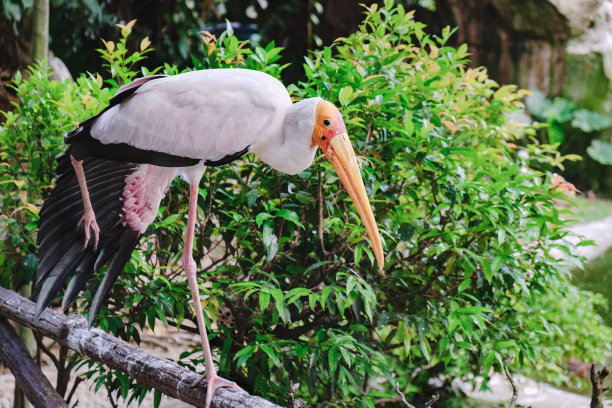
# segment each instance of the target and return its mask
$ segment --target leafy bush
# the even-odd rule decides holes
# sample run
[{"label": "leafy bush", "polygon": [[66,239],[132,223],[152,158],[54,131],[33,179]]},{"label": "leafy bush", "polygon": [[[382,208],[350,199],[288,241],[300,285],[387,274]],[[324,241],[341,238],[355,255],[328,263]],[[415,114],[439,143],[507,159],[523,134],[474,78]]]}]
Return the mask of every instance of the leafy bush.
[{"label": "leafy bush", "polygon": [[37,267],[35,239],[37,216],[43,197],[51,191],[55,165],[55,157],[63,147],[63,136],[81,121],[96,113],[107,104],[113,90],[102,88],[103,82],[99,76],[78,78],[77,83],[49,81],[50,74],[43,63],[30,67],[26,81],[19,73],[14,79],[14,88],[22,103],[11,112],[4,112],[5,122],[0,128],[0,154],[2,158],[0,178],[0,203],[3,215],[0,219],[0,229],[7,238],[0,243],[2,251],[0,259],[1,283],[4,287],[19,288],[31,280]]},{"label": "leafy bush", "polygon": [[[602,132],[612,127],[612,119],[608,116],[586,109],[578,108],[574,102],[561,97],[556,97],[552,100],[548,99],[542,91],[532,90],[532,94],[526,98],[526,104],[529,111],[534,118],[547,124],[541,132],[541,137],[553,144],[558,144],[560,152],[571,152],[570,159],[577,162],[568,164],[563,170],[563,175],[582,189],[592,189],[605,194],[609,187],[610,171],[601,165],[612,165],[612,145],[608,139],[607,132]],[[578,161],[579,155],[584,155],[585,161]]]},{"label": "leafy bush", "polygon": [[532,115],[538,120],[545,121],[548,125],[547,131],[549,143],[563,143],[566,137],[563,125],[567,123],[571,128],[580,130],[586,133],[602,130],[612,126],[612,120],[607,116],[585,109],[576,109],[576,105],[571,101],[561,97],[557,97],[552,100],[547,99],[543,92],[534,89],[526,99],[526,103]]},{"label": "leafy bush", "polygon": [[[362,172],[386,246],[385,275],[378,273],[363,226],[331,167],[320,154],[311,168],[295,176],[282,175],[251,156],[227,166],[207,169],[201,188],[195,250],[204,305],[221,375],[234,379],[247,390],[278,402],[284,401],[290,381],[302,384],[297,397],[331,406],[373,406],[375,399],[395,396],[395,381],[412,401],[428,400],[434,390],[429,378],[440,378],[446,388],[453,378],[469,378],[471,374],[487,376],[510,354],[518,355],[517,366],[556,382],[567,379],[559,365],[571,357],[602,361],[612,335],[593,309],[603,301],[577,289],[568,282],[568,268],[578,262],[565,240],[565,223],[554,201],[569,199],[550,185],[553,170],[565,160],[552,145],[538,143],[534,126],[511,120],[510,114],[523,108],[524,91],[494,83],[482,68],[467,69],[467,47],[452,48],[445,45],[453,31],[447,27],[439,37],[425,34],[424,25],[413,20],[411,13],[387,0],[385,7],[371,6],[358,32],[305,59],[306,82],[288,87],[296,99],[319,95],[337,104],[342,112],[355,149],[362,158]],[[97,325],[123,337],[139,340],[138,331],[159,321],[191,330],[183,323],[192,319],[189,291],[178,266],[187,206],[185,182],[176,181],[159,211],[159,220],[149,230],[98,316]],[[105,103],[113,89],[104,89],[92,78],[80,78],[76,85],[47,83],[35,69],[20,94],[24,103],[0,131],[5,159],[9,183],[30,178],[43,187],[50,185],[52,157],[59,151],[61,133]],[[204,36],[206,57],[195,68],[239,67],[263,70],[278,77],[283,67],[277,64],[281,49],[273,46],[251,49],[228,32],[218,38]],[[32,251],[35,210],[25,216],[16,193],[2,190],[3,204],[16,237],[27,240]],[[133,385],[127,377],[94,365],[88,374],[124,398],[141,398],[147,390]],[[21,272],[12,246],[3,248],[2,285]],[[198,346],[182,355],[181,364],[194,367],[201,357]],[[47,167],[43,176],[28,165],[20,172],[19,163],[33,163],[40,156]],[[77,311],[85,311],[96,283],[79,299]],[[41,140],[54,140],[50,148],[28,151],[27,146]],[[69,97],[41,91],[60,86],[72,90]],[[46,191],[38,188],[27,198],[36,207]],[[220,315],[230,315],[234,325],[222,325]],[[37,118],[49,117],[54,125],[47,128]],[[39,92],[30,103],[25,88]],[[41,116],[39,105],[50,111]]]}]

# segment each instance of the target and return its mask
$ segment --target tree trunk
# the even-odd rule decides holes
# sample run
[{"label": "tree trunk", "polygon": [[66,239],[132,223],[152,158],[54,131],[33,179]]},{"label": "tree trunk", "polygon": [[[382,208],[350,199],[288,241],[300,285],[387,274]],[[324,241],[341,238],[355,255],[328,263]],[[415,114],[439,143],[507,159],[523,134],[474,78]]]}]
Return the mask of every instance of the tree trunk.
[{"label": "tree trunk", "polygon": [[35,0],[33,10],[33,22],[32,27],[33,31],[32,38],[32,58],[40,60],[47,59],[48,55],[49,33],[49,0]]}]

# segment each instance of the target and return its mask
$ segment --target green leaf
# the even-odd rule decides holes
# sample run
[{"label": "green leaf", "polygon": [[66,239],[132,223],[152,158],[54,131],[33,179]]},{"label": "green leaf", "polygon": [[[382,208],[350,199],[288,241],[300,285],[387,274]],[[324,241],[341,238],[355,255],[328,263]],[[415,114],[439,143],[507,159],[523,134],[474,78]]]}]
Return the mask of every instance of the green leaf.
[{"label": "green leaf", "polygon": [[155,389],[154,392],[154,408],[158,408],[161,402],[162,397],[162,393],[159,390]]},{"label": "green leaf", "polygon": [[[255,205],[256,201],[259,197],[259,194],[257,190],[253,189],[248,192],[247,197],[247,204],[249,208],[253,207]],[[257,222],[258,225],[261,225],[261,222]],[[261,215],[260,213],[258,216]]]},{"label": "green leaf", "polygon": [[240,350],[235,354],[234,359],[235,360],[238,367],[240,367],[244,366],[246,362],[253,354],[255,350],[255,346],[248,346]]},{"label": "green leaf", "polygon": [[361,245],[357,245],[354,249],[354,262],[357,266],[358,265],[361,259],[363,249]]},{"label": "green leaf", "polygon": [[464,341],[457,341],[455,344],[460,348],[475,351],[477,350],[475,345],[472,344]]},{"label": "green leaf", "polygon": [[607,165],[612,165],[612,144],[602,140],[594,139],[591,144],[587,149],[587,154],[594,160],[602,164]]},{"label": "green leaf", "polygon": [[22,263],[25,275],[23,279],[27,282],[31,281],[34,275],[34,274],[37,269],[39,264],[37,256],[31,253],[27,253],[23,259]]},{"label": "green leaf", "polygon": [[256,223],[258,227],[262,227],[261,226],[264,221],[274,217],[271,214],[264,212],[260,213],[256,216]]},{"label": "green leaf", "polygon": [[571,123],[573,127],[581,129],[583,131],[588,133],[605,129],[612,126],[612,119],[607,115],[603,115],[589,110],[583,109],[579,109],[574,112],[574,117]]},{"label": "green leaf", "polygon": [[553,101],[546,109],[545,116],[548,122],[556,121],[554,122],[564,123],[572,119],[575,106],[573,102],[563,98],[557,97]]},{"label": "green leaf", "polygon": [[346,106],[353,98],[354,90],[349,86],[345,86],[340,90],[339,97],[339,101],[342,106]]},{"label": "green leaf", "polygon": [[266,310],[269,304],[270,298],[270,293],[264,290],[261,290],[259,294],[259,305],[262,312]]},{"label": "green leaf", "polygon": [[161,227],[166,227],[172,224],[177,220],[180,215],[181,214],[171,214],[163,220],[160,224]]},{"label": "green leaf", "polygon": [[264,246],[266,250],[267,255],[266,256],[266,262],[270,262],[276,254],[278,250],[278,240],[277,236],[273,232],[273,222],[265,222],[263,230],[263,240]]},{"label": "green leaf", "polygon": [[515,348],[516,346],[516,342],[513,340],[509,340],[505,341],[500,341],[495,343],[494,347],[499,350],[500,349]]},{"label": "green leaf", "polygon": [[549,123],[548,131],[549,141],[552,145],[557,143],[560,144],[564,142],[565,138],[565,134],[563,128],[561,124],[555,121]]},{"label": "green leaf", "polygon": [[545,113],[551,104],[551,101],[547,99],[545,94],[541,91],[537,89],[530,89],[531,94],[526,97],[526,103],[527,107],[533,115],[542,120],[546,119]]},{"label": "green leaf", "polygon": [[330,368],[330,372],[332,376],[334,375],[337,370],[338,366],[338,362],[341,356],[341,355],[340,351],[336,348],[331,348],[328,353],[328,360]]},{"label": "green leaf", "polygon": [[304,227],[300,222],[297,214],[293,211],[286,209],[280,209],[275,213],[275,217],[280,217],[285,219],[300,227],[304,228]]},{"label": "green leaf", "polygon": [[284,310],[285,307],[284,302],[284,296],[282,290],[281,290],[277,288],[272,288],[271,290],[270,288],[270,293],[275,302],[275,306],[279,315],[283,321],[285,321],[285,317]]}]

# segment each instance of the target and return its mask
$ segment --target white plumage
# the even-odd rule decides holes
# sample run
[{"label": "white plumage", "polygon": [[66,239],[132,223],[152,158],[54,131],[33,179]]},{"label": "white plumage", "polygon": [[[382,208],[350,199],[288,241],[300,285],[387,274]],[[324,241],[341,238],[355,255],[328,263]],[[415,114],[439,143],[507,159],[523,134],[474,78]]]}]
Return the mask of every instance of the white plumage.
[{"label": "white plumage", "polygon": [[[221,69],[188,72],[175,76],[146,82],[135,91],[129,102],[116,105],[101,115],[91,129],[91,136],[105,144],[126,143],[134,147],[203,160],[216,160],[241,150],[250,145],[252,152],[256,150],[256,144],[265,144],[267,140],[283,132],[283,120],[286,112],[292,105],[290,97],[282,83],[265,73],[242,69]],[[314,122],[314,108],[311,117],[310,130]]]}]

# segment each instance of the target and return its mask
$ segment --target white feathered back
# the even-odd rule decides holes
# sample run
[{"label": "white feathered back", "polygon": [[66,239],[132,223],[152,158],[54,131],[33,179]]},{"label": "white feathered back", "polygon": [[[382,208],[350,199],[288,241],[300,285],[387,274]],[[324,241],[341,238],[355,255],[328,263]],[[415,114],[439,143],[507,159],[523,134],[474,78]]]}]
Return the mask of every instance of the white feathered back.
[{"label": "white feathered back", "polygon": [[179,156],[213,161],[242,150],[247,146],[281,135],[285,112],[291,105],[290,97],[282,83],[265,73],[243,69],[215,69],[189,72],[146,82],[126,101],[110,109],[101,116],[92,127],[91,136],[103,143],[125,143],[144,150],[152,150]]}]

